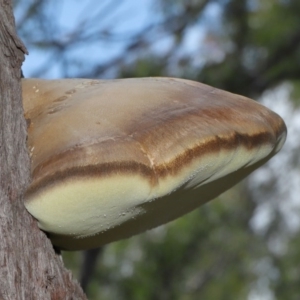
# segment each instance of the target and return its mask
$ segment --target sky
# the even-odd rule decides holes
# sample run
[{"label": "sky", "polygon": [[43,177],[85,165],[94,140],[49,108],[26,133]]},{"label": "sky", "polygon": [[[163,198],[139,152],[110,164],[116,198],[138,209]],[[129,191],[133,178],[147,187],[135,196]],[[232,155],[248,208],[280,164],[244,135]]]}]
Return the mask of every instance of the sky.
[{"label": "sky", "polygon": [[[76,1],[76,5],[73,0],[63,0],[58,7],[56,1],[48,1],[47,8],[49,15],[55,15],[56,33],[62,40],[67,40],[71,37],[74,30],[79,24],[86,28],[86,34],[93,34],[92,28],[94,28],[93,23],[98,21],[99,12],[109,10],[108,14],[100,13],[102,31],[111,30],[111,24],[114,24],[113,31],[121,38],[112,42],[99,39],[99,42],[87,45],[80,44],[69,54],[82,57],[84,60],[101,62],[112,58],[123,52],[126,41],[121,36],[126,36],[135,31],[137,27],[142,28],[148,25],[151,17],[153,22],[153,14],[149,15],[151,8],[152,0],[142,0],[144,1],[128,0],[121,1],[113,0],[104,0],[100,1],[94,0]],[[31,75],[38,66],[37,61],[40,65],[47,62],[53,54],[42,49],[32,48],[27,45],[29,53],[23,65],[24,74]],[[44,77],[49,78],[62,78],[62,73],[60,67],[54,64]],[[23,7],[17,7],[15,14],[17,24],[22,20],[24,12]],[[99,49],[107,49],[107,51],[99,51]],[[159,16],[154,17],[159,21]]]},{"label": "sky", "polygon": [[[109,40],[101,39],[88,43],[79,43],[68,51],[69,56],[82,57],[82,61],[87,65],[91,63],[107,61],[123,53],[123,50],[127,43],[127,37],[132,35],[138,29],[146,28],[149,24],[154,22],[159,23],[162,19],[162,15],[161,11],[154,0],[145,0],[141,1],[131,0],[125,0],[121,1],[113,0],[103,0],[100,2],[96,0],[87,0],[74,4],[74,0],[62,0],[58,6],[56,1],[46,1],[48,14],[55,17],[53,24],[54,37],[63,42],[71,39],[78,24],[83,28],[86,35],[91,35],[95,34],[95,28],[101,29],[104,36],[106,32],[113,32],[118,37],[114,40]],[[176,50],[179,56],[183,53],[195,57],[194,64],[200,67],[204,64],[203,53],[199,53],[199,45],[204,38],[205,26],[215,27],[217,23],[210,20],[219,20],[220,9],[218,5],[212,4],[206,8],[202,21],[197,23],[186,31],[186,34],[181,48]],[[39,49],[30,45],[25,37],[24,41],[29,51],[29,53],[23,65],[23,71],[26,77],[32,77],[42,65],[51,61],[51,66],[41,74],[45,78],[60,78],[64,76],[59,57],[55,57],[56,61],[52,59],[55,54],[42,47]],[[152,45],[152,50],[159,53],[166,52],[173,45],[173,39],[161,32],[160,37]],[[15,13],[17,25],[21,23],[24,18],[26,10],[23,6],[16,6]],[[32,34],[34,34],[32,38],[43,41],[44,32],[39,28],[35,28],[33,24]],[[214,54],[219,55],[222,60],[222,52]],[[97,27],[98,19],[101,25]],[[213,47],[209,51],[217,48]],[[20,34],[22,38],[22,32]]]}]

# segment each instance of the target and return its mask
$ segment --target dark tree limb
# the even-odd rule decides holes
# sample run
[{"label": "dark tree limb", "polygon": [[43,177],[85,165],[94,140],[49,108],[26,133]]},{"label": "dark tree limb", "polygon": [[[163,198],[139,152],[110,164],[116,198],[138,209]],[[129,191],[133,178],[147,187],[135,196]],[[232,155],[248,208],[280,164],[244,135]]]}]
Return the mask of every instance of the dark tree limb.
[{"label": "dark tree limb", "polygon": [[93,249],[87,250],[82,253],[83,257],[82,266],[81,265],[80,283],[84,291],[87,292],[88,286],[90,282],[94,275],[97,263],[97,261],[101,255],[103,251],[104,248],[97,248]]}]

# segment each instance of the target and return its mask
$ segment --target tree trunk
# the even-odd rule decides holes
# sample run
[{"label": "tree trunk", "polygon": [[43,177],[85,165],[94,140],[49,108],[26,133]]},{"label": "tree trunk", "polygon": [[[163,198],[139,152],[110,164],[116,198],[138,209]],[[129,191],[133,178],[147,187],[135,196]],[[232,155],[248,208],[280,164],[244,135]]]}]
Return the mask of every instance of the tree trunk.
[{"label": "tree trunk", "polygon": [[21,93],[20,68],[26,49],[16,35],[11,0],[0,0],[0,125],[0,245],[0,300],[10,299],[15,300],[21,299],[56,300],[75,299],[87,299],[78,284],[72,280],[72,275],[64,267],[60,255],[55,253],[51,244],[44,233],[39,230],[36,223],[23,206],[23,194],[27,187],[30,179],[30,162],[26,146],[26,123],[23,116]]}]

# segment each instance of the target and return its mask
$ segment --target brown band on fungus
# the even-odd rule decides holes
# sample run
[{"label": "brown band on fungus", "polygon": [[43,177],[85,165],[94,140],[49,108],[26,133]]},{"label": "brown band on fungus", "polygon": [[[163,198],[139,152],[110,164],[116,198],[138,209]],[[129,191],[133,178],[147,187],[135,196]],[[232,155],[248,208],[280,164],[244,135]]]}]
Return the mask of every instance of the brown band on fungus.
[{"label": "brown band on fungus", "polygon": [[[193,148],[189,148],[169,162],[152,166],[132,161],[126,161],[102,163],[93,165],[91,164],[81,166],[77,165],[70,167],[66,166],[65,170],[60,170],[57,167],[55,173],[50,171],[56,168],[51,165],[63,165],[67,157],[69,161],[80,160],[83,150],[82,148],[76,148],[75,151],[67,151],[51,158],[33,170],[33,178],[36,182],[27,190],[27,195],[31,195],[41,188],[54,184],[68,178],[103,177],[119,174],[126,175],[137,174],[147,179],[152,187],[158,183],[157,176],[162,179],[167,176],[175,176],[185,167],[189,165],[192,161],[213,153],[224,151],[228,151],[236,149],[237,147],[247,149],[249,152],[258,146],[274,143],[274,138],[270,133],[264,132],[255,134],[251,136],[247,134],[242,134],[235,132],[230,135],[225,137],[215,136],[194,146]],[[101,144],[97,146],[101,147]]]}]

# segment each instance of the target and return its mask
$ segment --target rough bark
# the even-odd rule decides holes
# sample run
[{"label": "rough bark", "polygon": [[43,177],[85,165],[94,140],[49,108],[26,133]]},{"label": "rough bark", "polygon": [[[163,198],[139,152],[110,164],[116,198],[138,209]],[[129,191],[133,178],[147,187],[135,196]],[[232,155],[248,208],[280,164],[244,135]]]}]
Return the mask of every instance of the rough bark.
[{"label": "rough bark", "polygon": [[0,244],[0,300],[10,299],[14,300],[23,299],[53,299],[87,299],[78,284],[72,280],[72,275],[64,267],[60,255],[55,253],[51,244],[44,233],[39,230],[36,223],[24,208],[22,196],[30,180],[30,162],[26,147],[26,123],[23,116],[20,77],[20,68],[26,49],[16,35],[11,1],[5,0],[0,0],[0,125]]}]

